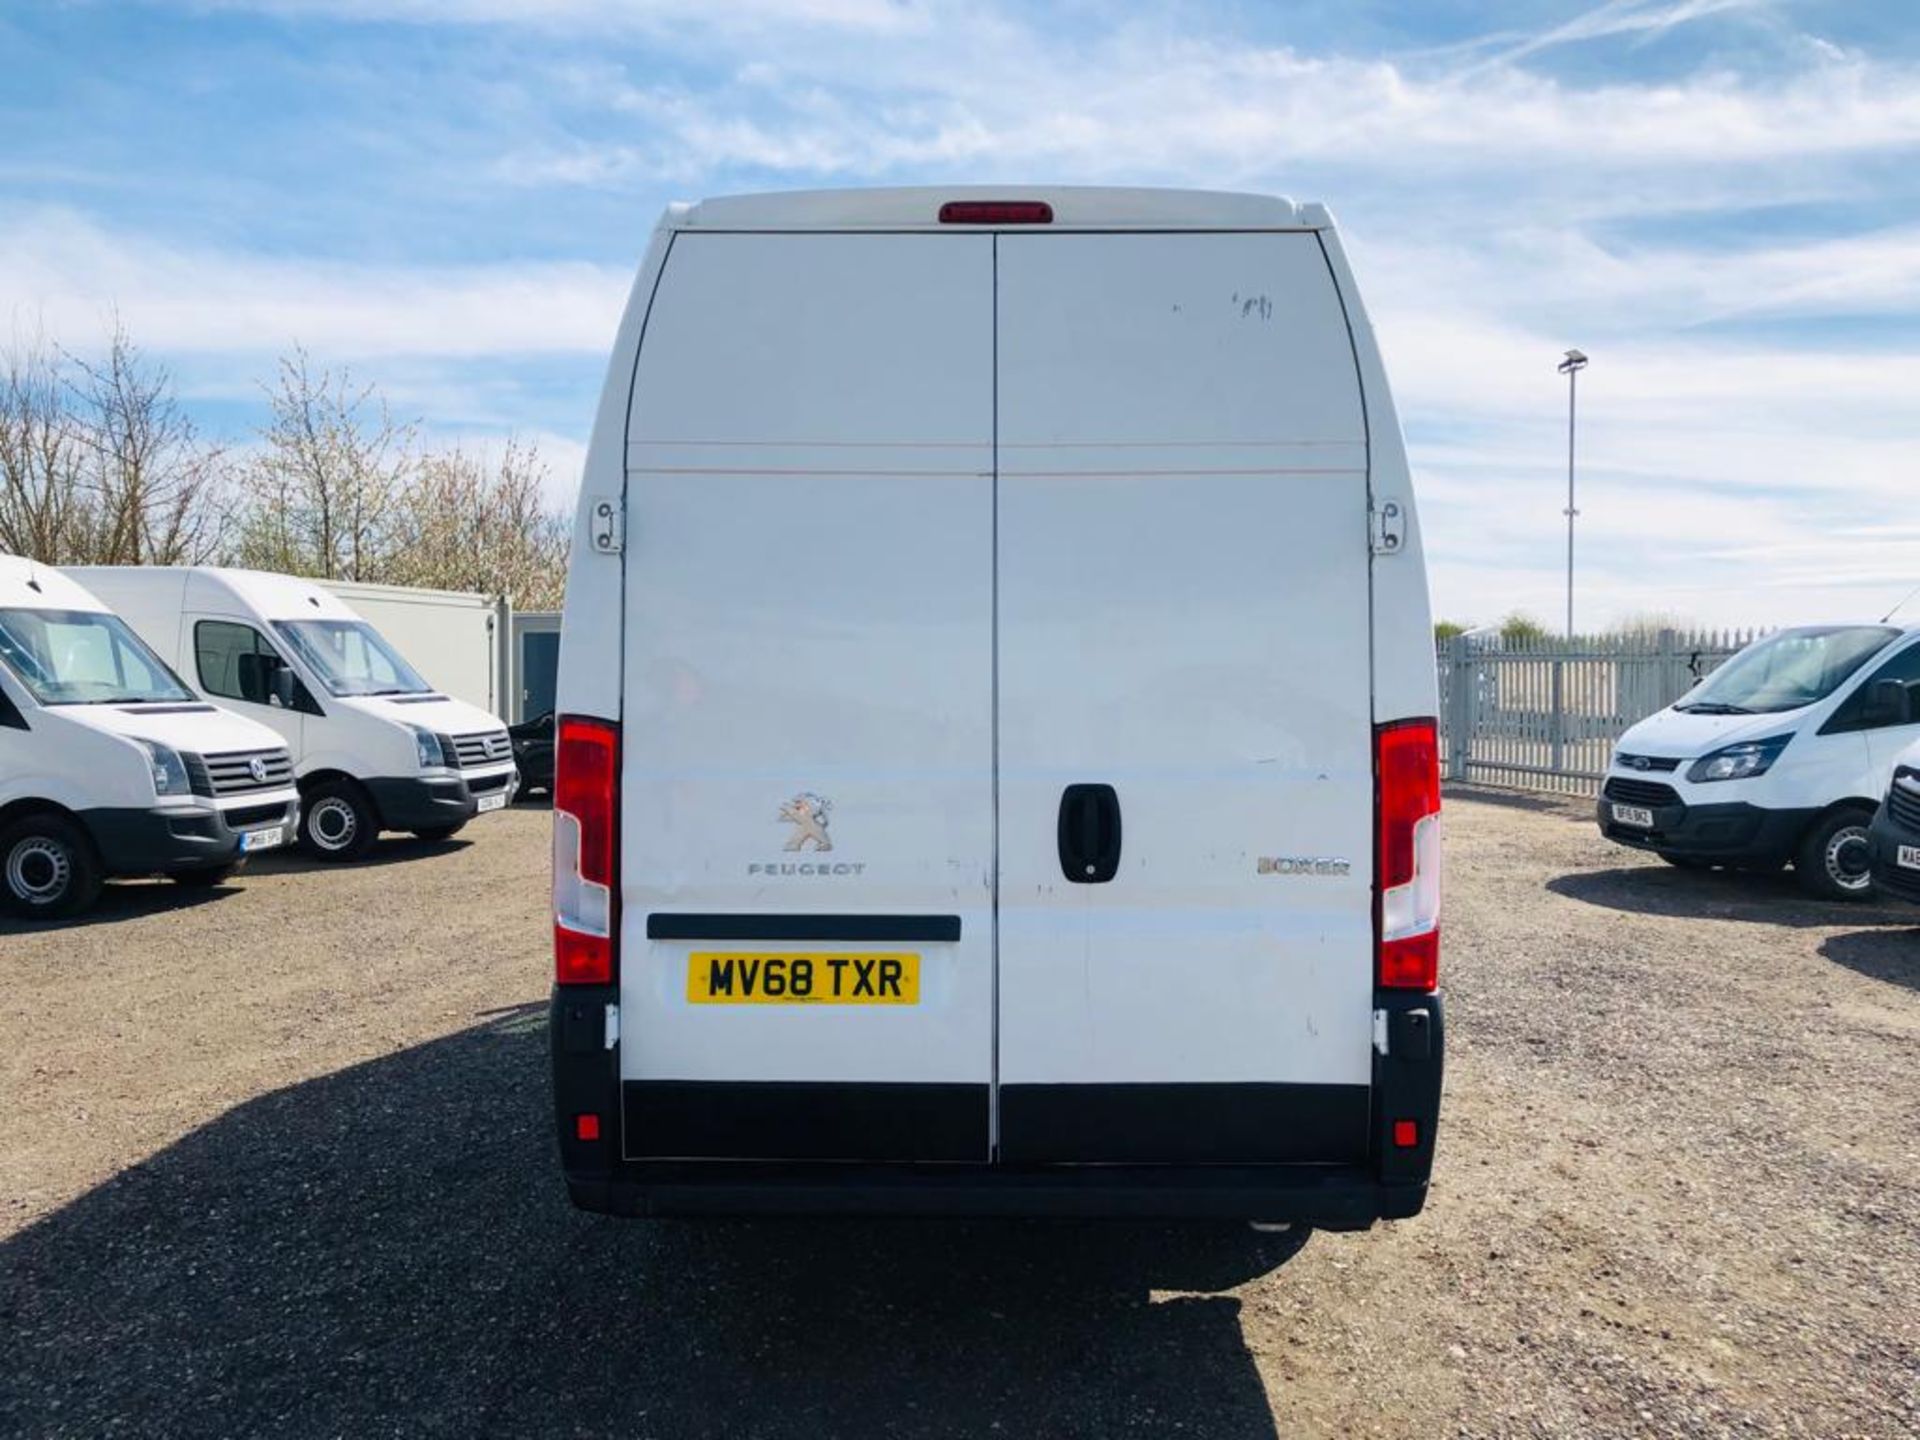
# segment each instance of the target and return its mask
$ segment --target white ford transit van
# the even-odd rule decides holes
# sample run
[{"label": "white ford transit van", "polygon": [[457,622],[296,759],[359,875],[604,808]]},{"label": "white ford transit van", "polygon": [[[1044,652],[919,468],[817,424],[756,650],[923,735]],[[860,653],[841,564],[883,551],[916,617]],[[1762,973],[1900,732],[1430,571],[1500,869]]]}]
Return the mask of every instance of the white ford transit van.
[{"label": "white ford transit van", "polygon": [[362,855],[381,830],[401,830],[436,839],[452,835],[477,814],[506,807],[518,785],[511,744],[501,721],[483,710],[435,691],[394,647],[338,597],[313,581],[278,574],[207,567],[107,567],[70,572],[101,595],[203,695],[274,728],[292,749],[303,804],[299,835],[303,849],[324,860],[349,860]]},{"label": "white ford transit van", "polygon": [[17,916],[53,918],[78,914],[94,902],[104,877],[164,874],[185,885],[210,886],[226,879],[247,855],[292,841],[299,803],[287,746],[272,730],[198,700],[158,656],[96,597],[57,570],[19,557],[0,556],[0,906]]},{"label": "white ford transit van", "polygon": [[1900,753],[1920,738],[1920,629],[1884,624],[1807,626],[1781,631],[1745,648],[1670,707],[1630,728],[1619,741],[1597,806],[1601,832],[1618,843],[1654,852],[1679,866],[1777,869],[1791,862],[1804,889],[1823,899],[1866,899],[1874,893],[1869,831]]},{"label": "white ford transit van", "polygon": [[1356,1227],[1421,1208],[1433,1152],[1441,1076],[1436,688],[1423,561],[1402,439],[1376,345],[1326,211],[1260,195],[1024,188],[800,193],[719,199],[669,211],[652,240],[617,339],[587,462],[564,616],[556,772],[554,1070],[562,1161],[576,1204],[624,1213],[827,1210],[1215,1215]]}]

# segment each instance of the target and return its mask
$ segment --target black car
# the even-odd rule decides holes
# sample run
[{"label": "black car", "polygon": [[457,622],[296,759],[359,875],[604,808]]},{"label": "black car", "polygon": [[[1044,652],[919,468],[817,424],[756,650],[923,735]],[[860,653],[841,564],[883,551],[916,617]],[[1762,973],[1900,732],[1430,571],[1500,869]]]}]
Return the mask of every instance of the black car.
[{"label": "black car", "polygon": [[538,791],[551,795],[554,775],[555,733],[555,714],[550,711],[509,727],[516,765],[519,769],[521,793]]}]

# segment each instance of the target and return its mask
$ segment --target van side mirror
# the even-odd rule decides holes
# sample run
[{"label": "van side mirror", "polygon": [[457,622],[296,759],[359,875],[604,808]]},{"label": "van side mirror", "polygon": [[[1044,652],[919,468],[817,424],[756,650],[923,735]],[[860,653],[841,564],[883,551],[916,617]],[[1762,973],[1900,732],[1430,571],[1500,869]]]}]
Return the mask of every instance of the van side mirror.
[{"label": "van side mirror", "polygon": [[276,702],[283,708],[293,709],[295,699],[296,677],[288,666],[283,663],[273,667],[270,679],[271,692]]},{"label": "van side mirror", "polygon": [[1863,722],[1870,727],[1905,726],[1913,721],[1912,695],[1906,683],[1897,679],[1883,679],[1871,683],[1862,713]]}]

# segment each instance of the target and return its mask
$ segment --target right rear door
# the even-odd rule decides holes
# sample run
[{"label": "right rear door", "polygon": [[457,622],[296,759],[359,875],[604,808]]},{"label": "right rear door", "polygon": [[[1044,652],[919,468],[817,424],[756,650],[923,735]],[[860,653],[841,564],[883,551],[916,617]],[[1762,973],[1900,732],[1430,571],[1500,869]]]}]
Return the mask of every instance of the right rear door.
[{"label": "right rear door", "polygon": [[1314,234],[1030,234],[997,240],[998,1154],[1005,1162],[1332,1161],[1363,1157],[1367,1149],[1372,1006],[1370,633],[1365,426],[1350,339],[1333,278]]}]

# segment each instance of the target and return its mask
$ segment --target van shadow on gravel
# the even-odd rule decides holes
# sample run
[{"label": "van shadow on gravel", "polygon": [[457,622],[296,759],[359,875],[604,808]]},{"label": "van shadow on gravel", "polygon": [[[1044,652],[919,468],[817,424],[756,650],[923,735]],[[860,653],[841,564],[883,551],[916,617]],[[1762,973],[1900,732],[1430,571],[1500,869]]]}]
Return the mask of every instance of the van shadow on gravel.
[{"label": "van shadow on gravel", "polygon": [[249,862],[249,870],[263,874],[296,874],[363,869],[452,855],[471,846],[475,842],[463,835],[440,840],[427,840],[408,835],[384,835],[373,843],[362,857],[351,860],[326,860],[317,858],[292,845],[257,857]]},{"label": "van shadow on gravel", "polygon": [[1798,927],[1838,927],[1868,925],[1913,926],[1917,912],[1909,906],[1820,901],[1805,894],[1790,872],[1693,871],[1660,865],[1573,872],[1547,880],[1546,888],[1556,895],[1615,910],[1654,916]]},{"label": "van shadow on gravel", "polygon": [[0,1245],[0,1433],[41,1436],[106,1434],[787,1436],[1180,1433],[1225,1439],[1274,1436],[1268,1398],[1243,1342],[1236,1298],[1149,1293],[1227,1289],[1286,1262],[1304,1239],[1227,1227],[959,1222],[634,1222],[577,1214],[565,1202],[550,1134],[543,1007],[527,1007],[493,1023],[249,1101]]},{"label": "van shadow on gravel", "polygon": [[96,904],[82,914],[61,919],[26,920],[0,914],[0,936],[31,935],[135,920],[216,903],[237,893],[241,881],[236,880],[200,889],[163,881],[107,881]]},{"label": "van shadow on gravel", "polygon": [[1819,948],[1825,958],[1865,976],[1920,992],[1920,910],[1908,916],[1909,930],[1862,931],[1830,937]]}]

